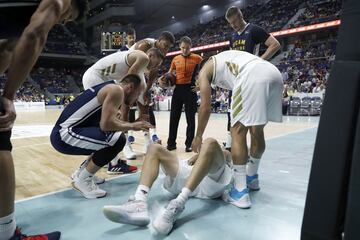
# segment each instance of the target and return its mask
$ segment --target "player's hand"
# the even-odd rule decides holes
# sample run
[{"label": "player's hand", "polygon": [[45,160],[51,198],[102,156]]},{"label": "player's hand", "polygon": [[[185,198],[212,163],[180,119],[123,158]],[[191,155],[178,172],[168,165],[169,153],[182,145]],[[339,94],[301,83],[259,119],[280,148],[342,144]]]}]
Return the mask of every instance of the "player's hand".
[{"label": "player's hand", "polygon": [[149,122],[150,121],[150,117],[149,114],[141,114],[135,121],[137,122],[141,121],[145,121]]},{"label": "player's hand", "polygon": [[145,106],[149,105],[149,98],[147,94],[147,93],[146,91],[143,95],[143,99],[144,103]]},{"label": "player's hand", "polygon": [[145,121],[140,121],[132,123],[132,130],[136,131],[147,130],[150,128],[154,128],[151,124]]},{"label": "player's hand", "polygon": [[201,90],[200,89],[198,86],[192,86],[191,89],[191,91],[195,93]]},{"label": "player's hand", "polygon": [[193,166],[197,160],[199,155],[200,154],[195,154],[195,155],[191,157],[188,161],[188,164],[189,166]]},{"label": "player's hand", "polygon": [[158,78],[158,82],[160,86],[160,87],[164,88],[168,87],[167,84],[167,82],[164,76],[160,76],[162,77]]},{"label": "player's hand", "polygon": [[198,153],[200,152],[202,142],[202,138],[197,136],[193,139],[192,146],[193,152]]},{"label": "player's hand", "polygon": [[16,113],[13,101],[8,99],[4,97],[0,97],[0,131],[8,131],[12,129],[14,122],[16,118]]}]

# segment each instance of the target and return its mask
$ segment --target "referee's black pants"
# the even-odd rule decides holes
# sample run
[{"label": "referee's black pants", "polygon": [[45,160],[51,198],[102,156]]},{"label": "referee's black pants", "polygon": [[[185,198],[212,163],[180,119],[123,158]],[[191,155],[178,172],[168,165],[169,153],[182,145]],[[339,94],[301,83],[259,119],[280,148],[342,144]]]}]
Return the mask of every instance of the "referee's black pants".
[{"label": "referee's black pants", "polygon": [[171,105],[169,133],[169,137],[167,143],[168,147],[176,147],[176,143],[177,133],[178,127],[183,105],[185,104],[185,111],[187,123],[186,138],[185,144],[187,148],[190,148],[194,137],[195,131],[195,116],[197,109],[197,94],[191,91],[191,86],[193,85],[187,84],[182,85],[176,85],[173,93]]}]

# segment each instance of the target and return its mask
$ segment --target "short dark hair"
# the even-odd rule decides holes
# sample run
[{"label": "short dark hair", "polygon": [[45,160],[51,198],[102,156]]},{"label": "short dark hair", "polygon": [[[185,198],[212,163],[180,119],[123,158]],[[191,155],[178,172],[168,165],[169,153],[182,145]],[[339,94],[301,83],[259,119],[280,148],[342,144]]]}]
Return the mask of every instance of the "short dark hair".
[{"label": "short dark hair", "polygon": [[88,0],[75,0],[79,13],[78,17],[74,20],[77,22],[80,22],[84,20],[85,18],[85,17],[89,11],[89,9],[90,9]]},{"label": "short dark hair", "polygon": [[140,75],[134,74],[129,74],[127,75],[119,82],[124,83],[133,83],[135,88],[139,87],[140,86],[141,80],[139,76]]},{"label": "short dark hair", "polygon": [[161,40],[163,39],[168,41],[172,44],[176,43],[175,42],[175,38],[173,34],[171,32],[167,31],[163,31],[160,35],[158,39]]},{"label": "short dark hair", "polygon": [[165,56],[161,50],[159,48],[153,47],[154,48],[150,48],[147,52],[154,52],[156,56],[163,60],[165,57]]},{"label": "short dark hair", "polygon": [[192,45],[192,41],[190,37],[186,36],[185,36],[181,37],[181,38],[179,42],[180,45],[182,42],[186,43],[190,45]]},{"label": "short dark hair", "polygon": [[136,33],[135,29],[133,28],[129,28],[125,31],[126,35],[135,35]]},{"label": "short dark hair", "polygon": [[227,20],[231,17],[235,15],[240,14],[241,18],[242,17],[242,13],[240,9],[239,8],[235,6],[232,6],[228,8],[226,12],[225,17]]}]

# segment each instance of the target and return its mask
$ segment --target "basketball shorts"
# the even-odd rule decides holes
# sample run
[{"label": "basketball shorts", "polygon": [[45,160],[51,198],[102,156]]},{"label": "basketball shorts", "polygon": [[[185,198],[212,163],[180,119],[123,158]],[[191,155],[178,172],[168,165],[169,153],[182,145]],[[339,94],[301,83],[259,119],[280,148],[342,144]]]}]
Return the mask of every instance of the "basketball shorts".
[{"label": "basketball shorts", "polygon": [[234,126],[238,122],[242,123],[245,126],[265,125],[269,121],[278,122],[282,122],[282,98],[283,84],[282,75],[276,67],[270,63],[265,61],[255,61],[250,63],[249,63],[240,76],[236,80],[232,94],[231,105],[231,126]]},{"label": "basketball shorts", "polygon": [[[224,165],[217,170],[222,173],[220,177],[218,181],[213,180],[209,175],[205,176],[196,189],[192,192],[190,196],[205,199],[212,199],[220,197],[224,191],[230,183],[232,179],[232,171],[228,165],[224,161]],[[191,173],[192,167],[188,165],[187,160],[179,160],[179,166],[177,174],[175,178],[168,176],[165,177],[163,185],[164,188],[171,193],[176,195],[180,193],[182,189],[185,185],[187,180]],[[219,175],[221,174],[213,174],[215,175]]]}]

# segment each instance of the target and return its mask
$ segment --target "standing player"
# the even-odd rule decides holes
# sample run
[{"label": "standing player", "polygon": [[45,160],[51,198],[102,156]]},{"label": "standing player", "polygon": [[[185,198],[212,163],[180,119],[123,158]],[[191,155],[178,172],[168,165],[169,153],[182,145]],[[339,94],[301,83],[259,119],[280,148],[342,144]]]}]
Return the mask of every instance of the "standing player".
[{"label": "standing player", "polygon": [[[251,205],[249,194],[249,188],[255,190],[259,190],[258,174],[257,176],[258,165],[245,166],[248,159],[248,150],[246,136],[249,130],[251,137],[250,157],[251,156],[259,160],[265,150],[265,143],[263,130],[268,121],[281,122],[282,118],[281,108],[283,83],[281,74],[275,66],[268,62],[256,56],[243,51],[229,50],[218,54],[210,58],[201,71],[198,79],[200,88],[201,102],[199,111],[197,132],[192,145],[194,151],[199,152],[202,141],[202,137],[210,116],[211,110],[211,85],[233,91],[231,110],[231,120],[232,152],[231,150],[234,167],[234,183],[231,189],[223,195],[223,199],[241,208],[249,208]],[[247,174],[256,177],[247,178]]]},{"label": "standing player", "polygon": [[101,167],[109,163],[124,147],[126,140],[123,132],[130,130],[138,131],[147,129],[151,127],[149,123],[141,121],[133,123],[121,121],[118,115],[119,108],[124,104],[128,105],[134,103],[144,89],[142,82],[139,75],[131,74],[122,78],[118,84],[114,81],[103,82],[88,89],[80,95],[64,109],[53,129],[50,138],[52,146],[58,151],[64,154],[75,155],[89,155],[88,159],[81,165],[74,177],[72,184],[73,188],[78,191],[86,198],[91,199],[105,197],[106,191],[100,189],[94,180],[93,176]]},{"label": "standing player", "polygon": [[191,145],[195,132],[195,116],[197,109],[197,95],[194,91],[195,84],[192,80],[193,73],[196,67],[202,60],[202,56],[190,52],[192,44],[191,39],[185,36],[180,39],[180,49],[182,53],[174,57],[168,72],[170,74],[176,74],[176,80],[175,82],[176,86],[174,90],[171,103],[171,107],[169,127],[169,135],[167,143],[167,150],[176,150],[176,140],[178,127],[183,105],[185,105],[185,110],[187,125],[185,147],[185,152],[192,152]]},{"label": "standing player", "polygon": [[[156,122],[152,106],[149,106],[151,95],[150,90],[158,74],[158,68],[155,68],[148,72],[147,77],[147,85],[143,99],[144,104],[138,101],[139,114],[140,118],[145,118],[149,117],[151,124],[155,127],[152,129],[150,129],[150,137],[148,132],[144,132],[145,142],[145,153],[150,142],[161,143],[161,141],[158,137],[156,133]],[[175,37],[171,32],[165,31],[160,34],[159,39],[148,38],[141,40],[134,45],[129,49],[134,50],[132,49],[140,50],[146,52],[150,48],[154,47],[160,49],[163,53],[165,57],[166,55],[175,42]],[[126,117],[128,116],[128,109],[123,109],[123,116]]]},{"label": "standing player", "polygon": [[[260,45],[263,44],[267,46],[266,51],[260,57],[265,60],[269,60],[280,48],[280,44],[273,36],[268,33],[262,28],[252,23],[248,23],[244,20],[243,15],[240,9],[235,6],[233,6],[229,8],[228,7],[225,17],[229,24],[230,24],[234,31],[232,34],[230,41],[230,49],[235,50],[245,51],[258,56],[259,54]],[[228,124],[227,129],[228,131],[225,144],[225,148],[229,150],[231,146],[230,125],[230,108],[228,111]],[[232,106],[231,105],[231,97],[232,93],[230,90],[229,101],[228,107]]]},{"label": "standing player", "polygon": [[164,188],[171,193],[178,195],[175,199],[171,200],[164,212],[155,218],[152,225],[156,231],[162,234],[168,234],[171,230],[176,219],[184,209],[188,197],[194,197],[206,199],[212,199],[219,198],[223,193],[232,180],[231,166],[231,158],[228,151],[222,151],[220,146],[215,139],[210,138],[205,140],[200,153],[195,155],[188,160],[180,160],[173,154],[160,145],[156,144],[151,145],[146,155],[142,169],[140,181],[134,196],[130,198],[128,202],[121,205],[113,206],[105,206],[103,210],[106,217],[110,220],[115,222],[142,226],[146,226],[150,221],[147,203],[147,199],[149,191],[157,177],[161,168],[164,172],[166,176],[163,183]]},{"label": "standing player", "polygon": [[[126,137],[127,141],[126,144],[124,148],[124,154],[126,159],[132,160],[136,159],[136,154],[133,150],[131,146],[132,142],[133,144],[135,140],[135,138],[133,135],[133,131],[129,130]],[[135,29],[131,28],[130,28],[125,31],[126,35],[126,45],[122,46],[123,47],[119,50],[122,51],[127,51],[135,44],[136,40],[136,34]],[[136,106],[131,106],[129,112],[129,121],[130,123],[135,122],[135,118]],[[113,163],[113,161],[109,164],[116,165],[117,163],[117,159],[115,159]]]},{"label": "standing player", "polygon": [[[88,0],[48,0],[36,1],[27,1],[23,6],[20,1],[14,1],[6,7],[0,7],[0,50],[4,51],[0,53],[0,73],[4,73],[8,68],[8,74],[3,93],[0,99],[0,183],[1,187],[0,194],[0,240],[17,239],[23,239],[56,240],[60,238],[60,232],[28,237],[23,235],[19,230],[15,231],[16,227],[14,208],[15,188],[15,175],[12,154],[11,155],[12,146],[10,140],[11,132],[16,116],[15,108],[13,102],[16,92],[25,80],[33,66],[37,60],[44,46],[49,32],[55,24],[76,20],[80,20],[86,15],[88,8]],[[11,43],[9,39],[18,39],[16,43]]]},{"label": "standing player", "polygon": [[[127,74],[138,74],[142,79],[142,84],[145,86],[144,72],[158,67],[161,63],[164,57],[164,56],[160,50],[156,48],[150,48],[145,55],[145,53],[138,50],[118,52],[109,55],[99,60],[86,71],[83,76],[83,85],[85,90],[100,83],[111,80],[120,80]],[[126,161],[120,160],[116,157],[108,166],[108,174],[129,173],[136,171],[138,167],[127,165]],[[103,180],[96,178],[98,183],[103,182]]]}]

